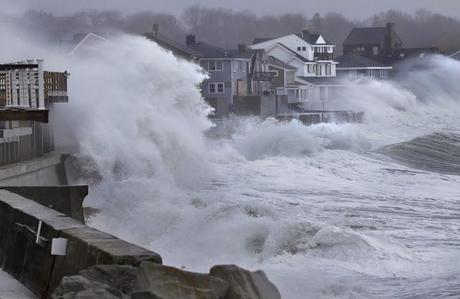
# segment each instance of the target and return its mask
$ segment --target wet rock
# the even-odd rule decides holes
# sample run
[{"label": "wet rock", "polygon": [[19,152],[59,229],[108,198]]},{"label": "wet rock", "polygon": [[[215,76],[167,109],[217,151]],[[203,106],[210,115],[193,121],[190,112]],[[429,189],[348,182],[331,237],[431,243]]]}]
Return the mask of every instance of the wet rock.
[{"label": "wet rock", "polygon": [[185,298],[194,299],[224,299],[227,293],[228,285],[225,281],[217,277],[211,276],[207,274],[203,274],[184,271],[176,268],[155,264],[150,262],[142,262],[138,269],[138,273],[132,294],[132,298],[145,298],[152,299],[156,298],[167,299]]},{"label": "wet rock", "polygon": [[131,289],[136,278],[137,271],[135,267],[123,265],[97,265],[84,270],[80,271],[78,275],[66,277],[63,278],[59,286],[56,288],[51,297],[53,299],[86,299],[99,298],[103,299],[124,298],[130,298],[126,295]]},{"label": "wet rock", "polygon": [[212,276],[218,277],[224,280],[230,285],[225,299],[281,299],[281,295],[275,285],[271,282],[268,279],[264,272],[260,270],[253,272],[240,268],[235,265],[220,265],[212,267],[209,274]]}]

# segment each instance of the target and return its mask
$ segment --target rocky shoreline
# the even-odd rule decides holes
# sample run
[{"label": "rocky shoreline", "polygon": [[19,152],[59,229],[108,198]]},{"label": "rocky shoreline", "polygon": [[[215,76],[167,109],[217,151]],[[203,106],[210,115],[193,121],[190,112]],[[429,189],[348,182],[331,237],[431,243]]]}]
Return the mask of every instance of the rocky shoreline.
[{"label": "rocky shoreline", "polygon": [[176,299],[180,298],[201,299],[281,299],[280,294],[274,284],[270,282],[263,271],[251,272],[234,265],[221,265],[211,268],[209,274],[196,273],[183,270],[150,262],[144,261],[138,267],[127,265],[96,265],[81,271],[76,275],[64,277],[59,285],[51,295],[51,299],[80,299],[84,298],[113,299]]}]

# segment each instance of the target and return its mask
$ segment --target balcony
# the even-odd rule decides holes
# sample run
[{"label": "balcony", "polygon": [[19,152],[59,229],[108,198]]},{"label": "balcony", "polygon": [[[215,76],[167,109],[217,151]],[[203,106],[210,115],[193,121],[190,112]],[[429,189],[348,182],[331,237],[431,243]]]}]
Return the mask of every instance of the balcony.
[{"label": "balcony", "polygon": [[314,53],[314,56],[315,60],[334,60],[334,57],[333,53]]}]

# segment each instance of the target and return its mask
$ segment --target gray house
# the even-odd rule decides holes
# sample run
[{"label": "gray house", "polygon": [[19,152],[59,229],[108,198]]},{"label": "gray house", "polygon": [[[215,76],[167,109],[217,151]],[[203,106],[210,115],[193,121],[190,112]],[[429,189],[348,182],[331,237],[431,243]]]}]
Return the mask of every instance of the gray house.
[{"label": "gray house", "polygon": [[197,63],[206,71],[208,78],[201,85],[202,96],[215,110],[214,117],[224,117],[233,112],[261,114],[263,109],[264,102],[269,96],[276,97],[275,76],[276,72],[270,69],[270,60],[266,52],[262,49],[250,49],[244,44],[239,44],[237,49],[225,49],[197,40],[194,35],[186,35],[185,44],[172,40],[160,34],[157,25],[153,25],[153,32],[147,33],[144,36],[170,51],[177,56]]},{"label": "gray house", "polygon": [[233,98],[236,96],[248,96],[251,92],[250,72],[251,68],[251,63],[254,53],[249,51],[242,45],[236,50],[227,50],[202,42],[196,41],[195,35],[187,35],[186,40],[186,47],[200,54],[199,64],[202,68],[207,71],[209,78],[202,83],[202,95],[215,109],[215,116],[224,116],[232,112]]}]

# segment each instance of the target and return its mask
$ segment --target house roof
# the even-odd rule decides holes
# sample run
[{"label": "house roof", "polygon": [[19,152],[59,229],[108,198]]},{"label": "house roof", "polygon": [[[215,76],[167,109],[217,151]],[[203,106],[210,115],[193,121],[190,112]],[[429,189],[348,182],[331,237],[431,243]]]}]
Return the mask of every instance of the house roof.
[{"label": "house roof", "polygon": [[318,86],[344,86],[342,78],[338,77],[302,77],[300,76],[296,78]]},{"label": "house roof", "polygon": [[268,41],[276,38],[254,38],[253,43],[254,44],[256,44]]},{"label": "house roof", "polygon": [[386,65],[378,61],[373,60],[365,57],[352,54],[347,54],[345,55],[340,57],[335,60],[340,64],[337,67],[337,69],[344,68],[371,68],[369,67],[378,68],[383,68],[387,67]]},{"label": "house roof", "polygon": [[97,42],[106,41],[106,38],[103,37],[97,34],[90,32],[88,33],[77,33],[73,35],[73,39],[71,40],[61,40],[61,46],[71,54],[73,54],[77,52],[84,45],[89,46],[87,45],[91,44],[91,40],[97,43]]},{"label": "house roof", "polygon": [[[296,35],[304,40],[308,43],[312,45],[317,45],[317,42],[321,34],[316,34],[307,33],[309,34],[303,33],[298,33]],[[325,39],[326,44],[319,44],[322,45],[333,45],[333,43]]]},{"label": "house roof", "polygon": [[146,33],[144,36],[151,40],[155,41],[156,42],[162,47],[167,49],[178,55],[183,57],[190,58],[200,57],[201,53],[190,48],[185,45],[167,37],[161,34]]},{"label": "house roof", "polygon": [[234,58],[249,59],[256,53],[248,49],[248,50],[242,52],[236,49],[227,50],[204,42],[199,41],[194,43],[187,45],[187,48],[196,52],[199,53],[201,58]]},{"label": "house roof", "polygon": [[449,56],[450,58],[460,61],[460,51],[458,51],[453,54]]},{"label": "house roof", "polygon": [[366,28],[353,28],[352,30],[343,43],[344,46],[349,45],[368,45],[379,44],[383,42],[385,38],[386,28],[384,27],[370,27]]},{"label": "house roof", "polygon": [[312,62],[301,55],[294,51],[289,48],[283,44],[281,43],[277,43],[277,45],[279,45],[287,50],[292,54],[298,59],[302,61],[303,62]]},{"label": "house roof", "polygon": [[269,56],[269,64],[276,67],[285,69],[290,70],[296,70],[296,68],[290,65],[285,63],[278,59],[272,56]]}]

